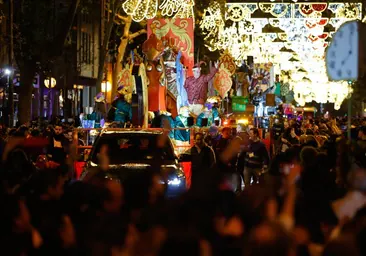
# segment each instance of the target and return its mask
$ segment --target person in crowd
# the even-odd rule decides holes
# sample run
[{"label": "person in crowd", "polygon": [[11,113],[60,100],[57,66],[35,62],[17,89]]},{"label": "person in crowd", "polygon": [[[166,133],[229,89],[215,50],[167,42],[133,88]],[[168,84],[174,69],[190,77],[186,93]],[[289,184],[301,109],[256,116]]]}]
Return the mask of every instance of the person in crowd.
[{"label": "person in crowd", "polygon": [[271,135],[273,140],[274,149],[273,150],[273,155],[277,153],[279,149],[281,144],[281,137],[284,131],[284,126],[281,124],[280,123],[278,118],[276,118],[274,123],[272,127]]},{"label": "person in crowd", "polygon": [[361,126],[358,133],[358,139],[354,149],[355,161],[360,165],[364,167],[366,167],[366,126]]},{"label": "person in crowd", "polygon": [[299,138],[296,134],[296,130],[295,127],[291,127],[287,128],[281,138],[281,143],[282,141],[281,148],[281,152],[285,152],[287,149],[294,145],[296,145],[300,143]]},{"label": "person in crowd", "polygon": [[182,159],[186,160],[191,161],[192,165],[191,171],[192,173],[192,187],[196,181],[200,179],[203,175],[208,173],[207,171],[215,165],[216,161],[216,157],[214,152],[212,148],[208,146],[204,141],[204,135],[201,133],[196,133],[194,139],[194,145],[189,151],[182,155]]},{"label": "person in crowd", "polygon": [[60,125],[56,125],[54,128],[52,136],[50,138],[49,146],[47,151],[47,155],[49,159],[57,163],[61,164],[65,164],[67,156],[68,148],[70,144],[66,137],[64,136],[63,131],[63,127]]},{"label": "person in crowd", "polygon": [[209,144],[211,144],[213,148],[215,148],[217,143],[221,137],[221,133],[220,135],[218,127],[214,126],[211,126],[208,131],[208,135],[210,135],[211,139],[211,143]]},{"label": "person in crowd", "polygon": [[249,148],[247,152],[245,157],[244,178],[244,182],[245,186],[249,186],[251,184],[251,180],[253,177],[254,183],[259,182],[259,178],[263,171],[267,169],[269,162],[269,155],[265,145],[262,141],[261,143],[259,132],[257,128],[252,128],[249,133],[250,137],[250,141]]},{"label": "person in crowd", "polygon": [[237,175],[236,168],[236,163],[237,159],[232,157],[231,161],[223,161],[219,156],[221,156],[224,151],[230,146],[230,143],[232,139],[231,134],[231,128],[229,127],[224,127],[221,132],[221,136],[219,140],[217,142],[214,149],[216,156],[218,156],[217,162],[217,165],[219,169],[224,175],[227,180],[231,183],[233,187],[233,191],[240,191],[240,187],[241,183],[240,181],[241,177],[240,175]]},{"label": "person in crowd", "polygon": [[244,183],[244,174],[245,158],[247,153],[249,149],[250,142],[250,138],[247,127],[246,126],[242,124],[238,124],[236,129],[236,133],[237,135],[234,140],[240,145],[240,149],[238,153],[237,158],[236,170],[237,172],[240,176],[241,177],[240,182],[240,189],[238,190],[242,190],[241,189],[242,180]]},{"label": "person in crowd", "polygon": [[[361,163],[366,158],[362,150],[366,133],[361,125],[364,119],[352,118],[352,125],[358,128],[359,138],[351,145],[343,133],[336,131],[348,121],[342,118],[326,126],[327,120],[314,120],[309,129],[316,133],[317,126],[327,134],[327,143],[315,143],[301,139],[298,143],[289,144],[286,152],[281,152],[269,162],[257,130],[238,125],[237,136],[231,139],[229,130],[223,129],[222,135],[215,146],[215,153],[203,141],[205,134],[196,133],[194,146],[187,152],[192,163],[193,186],[179,197],[166,199],[164,195],[166,185],[160,172],[160,162],[146,172],[135,172],[131,182],[116,180],[111,171],[107,176],[105,171],[109,168],[108,154],[103,150],[98,154],[103,167],[88,179],[81,181],[67,180],[64,169],[57,165],[49,165],[29,173],[33,164],[30,157],[27,165],[22,164],[29,151],[26,144],[35,138],[33,131],[40,128],[41,136],[46,136],[46,125],[29,124],[6,134],[4,140],[6,144],[2,157],[3,161],[0,170],[0,201],[2,208],[0,212],[0,242],[2,254],[11,256],[40,255],[72,256],[77,255],[94,256],[104,255],[108,256],[127,255],[131,256],[190,255],[208,256],[277,255],[291,256],[366,255],[365,243],[366,231],[366,169]],[[239,193],[234,193],[224,181],[220,166],[227,168],[229,162],[242,173],[252,168],[251,177],[261,172],[267,163],[271,169],[259,183],[247,186]],[[72,125],[66,125],[62,131],[72,129]],[[238,155],[244,158],[235,165]],[[28,140],[25,130],[32,135]],[[17,172],[25,179],[18,179]]]}]

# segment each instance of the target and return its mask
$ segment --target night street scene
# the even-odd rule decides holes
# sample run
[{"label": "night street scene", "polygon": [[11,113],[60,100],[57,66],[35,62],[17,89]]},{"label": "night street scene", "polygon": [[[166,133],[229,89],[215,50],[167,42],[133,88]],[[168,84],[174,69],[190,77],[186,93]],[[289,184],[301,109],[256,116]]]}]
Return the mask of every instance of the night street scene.
[{"label": "night street scene", "polygon": [[0,255],[9,256],[307,256],[366,256],[366,0],[333,1],[279,0],[0,0]]}]

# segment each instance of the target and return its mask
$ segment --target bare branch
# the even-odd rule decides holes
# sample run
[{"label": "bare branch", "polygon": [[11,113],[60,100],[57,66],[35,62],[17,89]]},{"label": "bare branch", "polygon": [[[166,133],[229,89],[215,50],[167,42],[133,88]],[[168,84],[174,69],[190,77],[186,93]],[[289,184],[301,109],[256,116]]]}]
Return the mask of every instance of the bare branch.
[{"label": "bare branch", "polygon": [[127,22],[128,18],[128,17],[121,15],[117,13],[116,15],[116,19],[117,18],[123,21],[123,22]]},{"label": "bare branch", "polygon": [[146,29],[143,29],[139,30],[139,31],[129,35],[129,39],[131,40],[143,34],[147,33],[147,30]]}]

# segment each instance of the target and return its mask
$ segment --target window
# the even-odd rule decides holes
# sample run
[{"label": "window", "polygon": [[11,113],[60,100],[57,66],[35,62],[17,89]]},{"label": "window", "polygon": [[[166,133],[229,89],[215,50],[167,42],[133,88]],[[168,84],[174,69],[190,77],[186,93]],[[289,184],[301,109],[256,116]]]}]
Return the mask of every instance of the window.
[{"label": "window", "polygon": [[174,160],[174,152],[172,146],[168,140],[163,148],[159,148],[158,141],[161,135],[155,134],[117,134],[105,134],[100,137],[96,143],[94,151],[92,154],[92,160],[94,163],[98,163],[98,155],[103,145],[108,146],[108,155],[110,159],[110,164],[120,164],[127,161],[136,161],[161,160]]},{"label": "window", "polygon": [[81,39],[81,46],[82,58],[81,56],[82,63],[87,64],[91,64],[91,35],[88,33],[82,32]]}]

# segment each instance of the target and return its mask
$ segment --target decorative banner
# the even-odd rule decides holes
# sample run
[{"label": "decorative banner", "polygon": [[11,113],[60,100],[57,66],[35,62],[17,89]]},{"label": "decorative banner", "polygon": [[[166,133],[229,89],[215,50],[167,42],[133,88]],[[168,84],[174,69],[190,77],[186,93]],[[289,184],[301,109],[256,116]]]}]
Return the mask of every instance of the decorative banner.
[{"label": "decorative banner", "polygon": [[252,91],[255,87],[259,86],[263,92],[273,86],[274,80],[274,74],[273,67],[272,63],[267,63],[265,64],[254,64],[251,85],[251,89]]},{"label": "decorative banner", "polygon": [[188,77],[193,75],[192,69],[194,65],[194,23],[192,18],[182,19],[178,18],[176,19],[152,19],[148,20],[147,26],[148,34],[148,38],[153,32],[160,39],[163,41],[164,45],[176,50],[182,52],[182,58],[181,60],[184,66],[188,68]]},{"label": "decorative banner", "polygon": [[214,77],[214,79],[213,83],[214,87],[222,98],[226,97],[227,92],[231,89],[232,85],[231,73],[225,68],[221,67]]},{"label": "decorative banner", "polygon": [[121,72],[118,82],[117,88],[121,86],[122,84],[125,88],[126,86],[128,87],[132,85],[132,78],[133,80],[131,73],[130,74],[130,70],[128,67],[124,69]]},{"label": "decorative banner", "polygon": [[228,51],[225,51],[221,56],[219,60],[219,66],[220,68],[223,67],[227,69],[231,74],[232,75],[234,75],[236,70],[236,66],[235,62],[233,58]]},{"label": "decorative banner", "polygon": [[132,94],[134,90],[135,85],[134,80],[134,78],[131,74],[131,72],[128,66],[126,68],[122,70],[120,77],[117,84],[117,90],[119,94],[124,95],[125,100],[130,103],[131,103],[132,98]]}]

